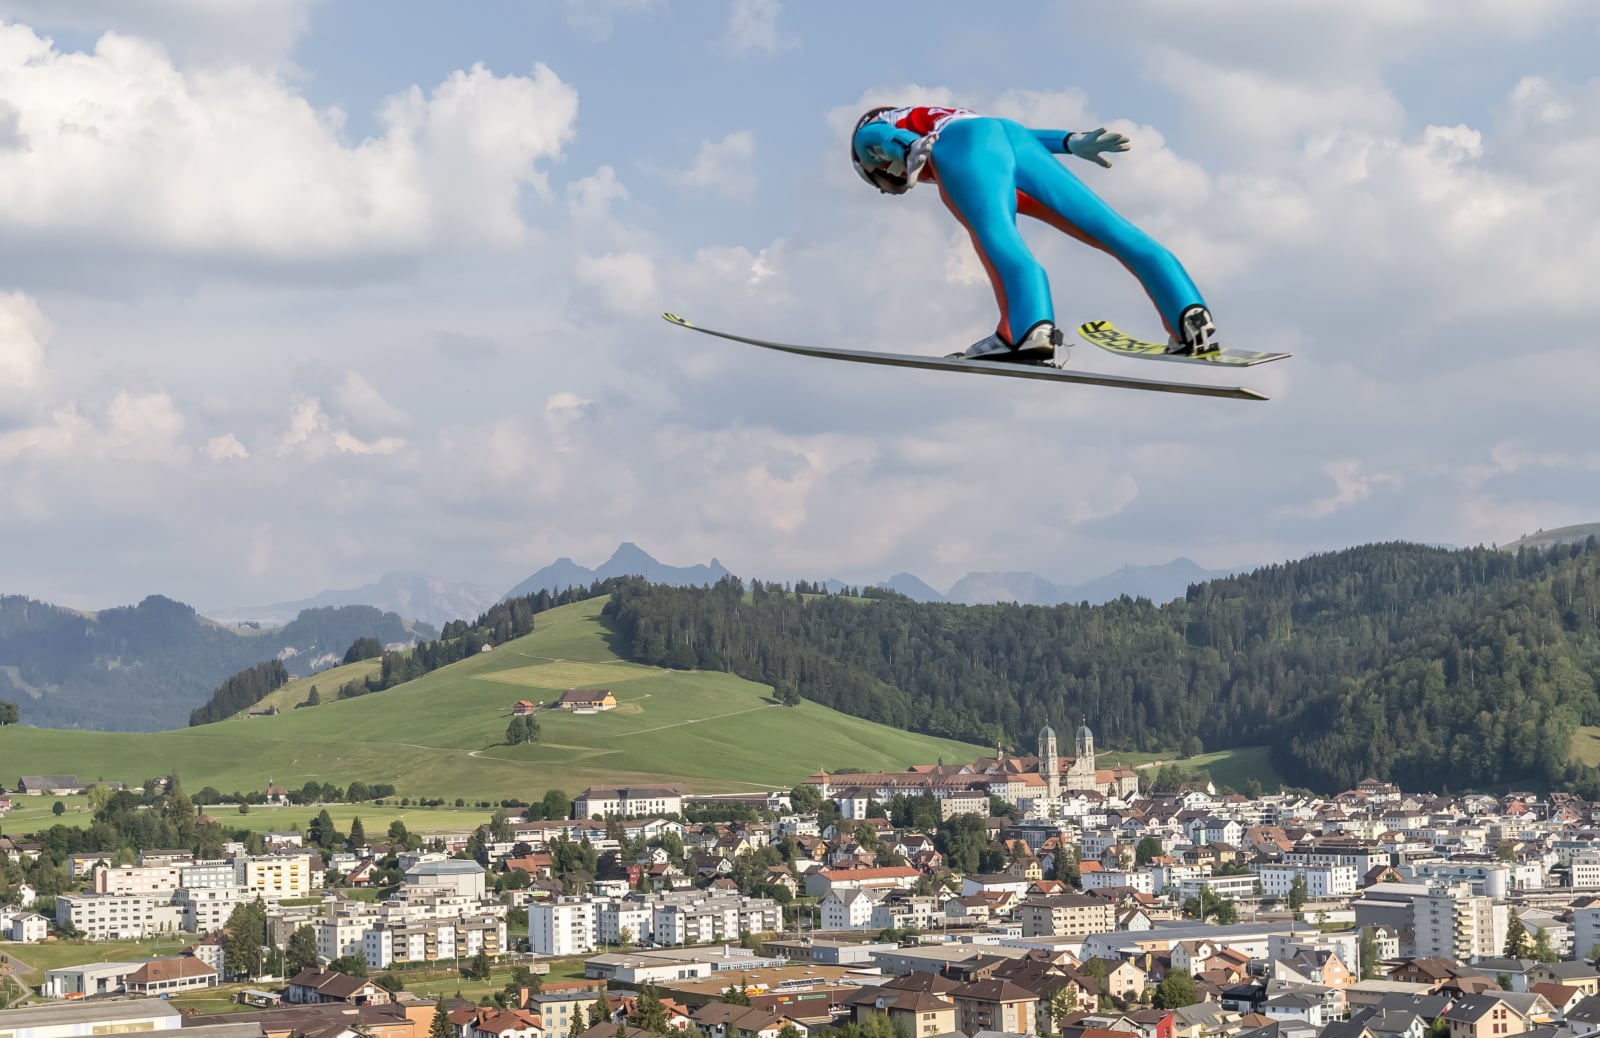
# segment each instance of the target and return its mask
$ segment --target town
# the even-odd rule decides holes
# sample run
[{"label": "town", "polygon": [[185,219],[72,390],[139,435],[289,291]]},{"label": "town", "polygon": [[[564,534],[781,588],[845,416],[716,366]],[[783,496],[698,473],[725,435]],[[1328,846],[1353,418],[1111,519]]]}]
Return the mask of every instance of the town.
[{"label": "town", "polygon": [[[224,843],[213,857],[175,849],[66,850],[25,834],[0,837],[4,876],[67,877],[60,890],[21,881],[0,884],[4,1002],[0,1035],[34,1038],[182,1028],[188,1038],[614,1038],[631,1030],[740,1038],[1059,1034],[1066,1038],[1445,1038],[1600,1035],[1600,833],[1594,806],[1566,793],[1435,796],[1370,779],[1335,795],[1222,791],[1179,766],[1097,768],[1093,731],[1082,725],[1066,754],[1051,727],[1038,732],[1036,753],[911,766],[902,772],[814,774],[789,791],[700,795],[678,784],[594,789],[507,809],[464,831],[418,836],[397,823],[382,838],[334,831],[325,808],[304,827]],[[21,776],[0,807],[84,791],[74,776]],[[135,818],[170,809],[181,790],[116,791],[105,810],[136,804]],[[173,954],[136,959],[95,956],[96,946],[164,938],[182,945]],[[25,973],[30,949],[56,947],[78,953],[72,963]],[[417,980],[444,973],[437,995]],[[272,786],[259,799],[297,799]]]}]

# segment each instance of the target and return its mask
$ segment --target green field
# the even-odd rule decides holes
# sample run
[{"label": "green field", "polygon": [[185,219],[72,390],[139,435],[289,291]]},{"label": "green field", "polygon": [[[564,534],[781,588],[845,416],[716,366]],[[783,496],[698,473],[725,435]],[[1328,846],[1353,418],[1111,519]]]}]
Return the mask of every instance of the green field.
[{"label": "green field", "polygon": [[1578,728],[1572,739],[1570,756],[1575,762],[1590,766],[1600,766],[1600,726],[1583,726]]},{"label": "green field", "polygon": [[[908,733],[803,702],[793,709],[775,705],[769,688],[722,673],[665,671],[618,661],[599,616],[604,600],[596,599],[541,613],[535,633],[385,692],[280,714],[152,734],[0,727],[0,757],[8,773],[77,773],[81,777],[137,783],[153,774],[176,770],[191,793],[208,784],[226,792],[260,790],[270,781],[293,789],[307,782],[391,782],[402,795],[468,799],[537,798],[549,787],[575,793],[588,786],[680,780],[697,793],[789,787],[820,768],[902,769],[915,762],[971,759],[984,753],[980,747]],[[561,689],[598,684],[602,675],[622,707],[591,716],[541,710],[542,738],[538,744],[512,747],[503,744],[510,708],[526,688]],[[228,814],[228,821],[255,825],[257,808],[247,815]]]},{"label": "green field", "polygon": [[140,941],[107,941],[99,942],[54,939],[35,944],[0,944],[0,952],[9,955],[16,964],[25,964],[27,968],[19,971],[19,976],[35,987],[44,980],[43,975],[46,970],[97,962],[135,960],[174,955],[193,942],[193,938],[158,937]]},{"label": "green field", "polygon": [[1229,786],[1237,790],[1241,789],[1246,779],[1255,778],[1261,785],[1264,792],[1275,792],[1281,785],[1281,779],[1270,761],[1270,748],[1263,746],[1236,748],[1198,755],[1188,758],[1178,758],[1170,754],[1146,754],[1115,751],[1097,752],[1096,759],[1101,765],[1120,762],[1143,772],[1142,765],[1157,765],[1174,762],[1187,771],[1205,770],[1217,786]]}]

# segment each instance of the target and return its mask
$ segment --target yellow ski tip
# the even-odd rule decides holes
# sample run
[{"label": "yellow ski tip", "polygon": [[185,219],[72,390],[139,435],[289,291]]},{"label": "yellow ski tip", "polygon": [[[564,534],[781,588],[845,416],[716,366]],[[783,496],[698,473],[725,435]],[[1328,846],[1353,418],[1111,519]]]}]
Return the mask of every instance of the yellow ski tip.
[{"label": "yellow ski tip", "polygon": [[668,322],[687,327],[692,327],[690,322],[678,315],[671,313],[663,312],[661,316]]}]

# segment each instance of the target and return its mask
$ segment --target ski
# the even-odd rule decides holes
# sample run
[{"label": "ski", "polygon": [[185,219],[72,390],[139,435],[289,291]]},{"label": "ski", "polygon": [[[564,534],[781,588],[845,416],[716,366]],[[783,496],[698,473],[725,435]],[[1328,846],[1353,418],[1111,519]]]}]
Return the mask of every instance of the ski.
[{"label": "ski", "polygon": [[953,372],[1152,392],[1246,400],[1268,400],[1266,396],[1252,389],[1157,380],[1059,368],[1051,365],[966,360],[947,357],[899,354],[786,344],[738,335],[698,326],[675,314],[663,313],[663,318],[672,324],[705,334],[770,350],[833,360],[935,371]]}]

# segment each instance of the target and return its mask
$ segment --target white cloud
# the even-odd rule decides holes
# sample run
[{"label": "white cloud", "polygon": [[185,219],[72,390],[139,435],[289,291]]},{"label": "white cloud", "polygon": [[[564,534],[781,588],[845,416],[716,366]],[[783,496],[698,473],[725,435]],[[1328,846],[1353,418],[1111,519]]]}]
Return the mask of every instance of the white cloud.
[{"label": "white cloud", "polygon": [[277,261],[414,253],[454,241],[505,246],[522,242],[526,232],[518,206],[523,188],[547,191],[541,163],[557,159],[575,127],[577,93],[542,64],[526,76],[496,76],[481,65],[453,73],[429,93],[416,87],[388,98],[379,114],[382,133],[350,145],[343,140],[344,113],[314,107],[276,76],[239,66],[181,70],[154,43],[107,33],[89,54],[63,52],[22,25],[0,26],[0,93],[16,111],[15,132],[22,145],[0,151],[0,229],[44,249],[107,246],[192,257],[245,256]]},{"label": "white cloud", "polygon": [[1400,476],[1390,473],[1363,471],[1363,466],[1358,460],[1345,459],[1325,463],[1320,469],[1334,484],[1334,492],[1301,506],[1286,506],[1282,514],[1315,519],[1324,518],[1343,508],[1366,501],[1377,487],[1384,486],[1398,487],[1403,480]]},{"label": "white cloud", "polygon": [[0,294],[0,420],[33,411],[45,378],[45,346],[51,330],[34,299],[18,292]]},{"label": "white cloud", "polygon": [[782,9],[779,0],[732,0],[727,23],[721,41],[724,48],[735,54],[746,54],[756,52],[770,53],[793,42],[781,34],[777,22]]},{"label": "white cloud", "polygon": [[574,218],[585,221],[593,221],[607,218],[614,203],[626,200],[629,196],[628,190],[617,177],[614,169],[609,165],[601,165],[592,175],[570,182],[567,186],[568,207]]},{"label": "white cloud", "polygon": [[574,271],[578,282],[593,289],[606,306],[619,313],[636,314],[658,308],[659,296],[656,283],[654,261],[644,252],[631,251],[599,256],[580,255]]},{"label": "white cloud", "polygon": [[204,452],[207,458],[215,462],[221,462],[231,460],[243,460],[250,456],[248,451],[233,433],[212,437],[207,440]]},{"label": "white cloud", "polygon": [[281,62],[308,27],[310,12],[318,0],[69,0],[0,0],[0,18],[17,21],[42,29],[65,28],[96,33],[108,30],[159,40],[182,60],[197,62],[245,62],[269,65]]},{"label": "white cloud", "polygon": [[720,140],[703,140],[690,168],[673,175],[676,181],[687,186],[715,190],[729,197],[744,200],[754,195],[756,184],[752,161],[755,152],[753,132],[746,130],[730,132]]}]

